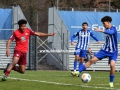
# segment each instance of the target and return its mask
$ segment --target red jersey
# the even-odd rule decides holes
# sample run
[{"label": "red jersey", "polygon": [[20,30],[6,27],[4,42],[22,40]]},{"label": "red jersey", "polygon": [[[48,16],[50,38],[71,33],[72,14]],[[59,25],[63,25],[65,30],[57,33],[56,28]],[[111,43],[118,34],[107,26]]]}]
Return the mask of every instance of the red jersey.
[{"label": "red jersey", "polygon": [[26,28],[23,33],[18,29],[19,30],[15,30],[13,34],[10,38],[12,40],[16,39],[15,40],[16,44],[15,49],[16,50],[20,51],[24,53],[26,53],[28,50],[28,42],[30,35],[35,35],[35,32],[27,28]]}]

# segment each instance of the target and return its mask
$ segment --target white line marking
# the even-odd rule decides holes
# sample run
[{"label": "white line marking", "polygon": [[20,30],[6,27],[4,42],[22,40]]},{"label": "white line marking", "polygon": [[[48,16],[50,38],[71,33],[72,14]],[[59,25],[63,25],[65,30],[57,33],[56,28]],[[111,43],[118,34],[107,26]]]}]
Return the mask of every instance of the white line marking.
[{"label": "white line marking", "polygon": [[[83,85],[79,85],[69,84],[56,82],[42,81],[36,80],[24,79],[20,78],[8,77],[10,79],[14,79],[15,81],[15,79],[24,81],[35,82],[45,83],[50,84],[58,85],[71,86],[83,87],[90,88],[99,88],[111,90],[120,90],[120,89],[113,88],[103,87],[93,86]],[[1,75],[0,77],[2,77]]]},{"label": "white line marking", "polygon": [[[45,75],[47,77],[55,76],[56,77],[69,77],[71,75],[62,75],[56,74],[58,75]],[[43,75],[37,75],[27,74],[23,74],[26,76],[42,76],[40,77],[45,76]],[[103,76],[99,77],[98,77],[94,76],[94,78],[108,78]],[[18,74],[17,75],[18,76],[22,76]],[[16,75],[16,74],[12,74],[12,75]],[[120,79],[119,77],[118,79]]]}]

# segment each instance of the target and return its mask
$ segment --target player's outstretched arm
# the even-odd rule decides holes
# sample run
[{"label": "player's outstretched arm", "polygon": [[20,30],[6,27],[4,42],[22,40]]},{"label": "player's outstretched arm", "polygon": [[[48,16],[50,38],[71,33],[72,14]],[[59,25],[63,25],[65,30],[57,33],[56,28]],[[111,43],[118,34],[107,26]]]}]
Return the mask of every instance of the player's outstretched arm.
[{"label": "player's outstretched arm", "polygon": [[38,36],[54,36],[55,34],[56,33],[47,34],[47,33],[35,32],[35,35]]},{"label": "player's outstretched arm", "polygon": [[10,38],[7,42],[6,47],[6,55],[7,57],[10,56],[10,49],[9,51],[10,44],[12,41]]},{"label": "player's outstretched arm", "polygon": [[99,32],[103,32],[104,34],[104,30],[100,30],[99,28],[94,28],[95,31]]},{"label": "player's outstretched arm", "polygon": [[95,31],[101,32],[107,34],[111,35],[115,33],[115,30],[100,30],[99,28],[95,28]]},{"label": "player's outstretched arm", "polygon": [[91,32],[90,31],[90,36],[95,40],[99,43],[97,44],[101,44],[101,42],[97,39],[99,38],[95,37],[95,35]]}]

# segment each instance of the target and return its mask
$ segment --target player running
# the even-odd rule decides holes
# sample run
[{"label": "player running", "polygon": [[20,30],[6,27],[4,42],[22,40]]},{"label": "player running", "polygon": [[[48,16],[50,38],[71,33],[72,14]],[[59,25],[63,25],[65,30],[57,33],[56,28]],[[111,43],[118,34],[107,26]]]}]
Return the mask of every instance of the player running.
[{"label": "player running", "polygon": [[[23,19],[22,19],[18,21],[19,29],[16,30],[16,32],[15,30],[13,34],[8,41],[6,45],[6,55],[7,57],[10,56],[10,52],[9,47],[11,42],[15,39],[16,45],[14,49],[14,54],[12,63],[7,65],[6,70],[5,68],[4,73],[5,73],[2,79],[2,81],[6,81],[7,78],[11,71],[12,70],[14,70],[18,72],[23,74],[25,72],[26,66],[26,54],[28,50],[28,43],[30,35],[43,36],[54,36],[55,33],[48,34],[39,32],[35,32],[31,30],[28,28],[26,28],[27,21]],[[20,66],[15,66],[17,64]]]},{"label": "player running", "polygon": [[101,32],[105,34],[106,34],[106,39],[102,49],[89,61],[84,65],[82,64],[80,67],[79,72],[83,72],[81,71],[86,70],[86,68],[90,67],[90,65],[99,60],[103,60],[102,59],[107,57],[109,58],[108,62],[110,65],[110,77],[109,75],[110,79],[110,84],[109,82],[110,87],[114,87],[113,83],[114,81],[115,68],[116,60],[118,56],[118,52],[117,37],[117,31],[115,27],[111,25],[112,18],[110,16],[106,16],[102,18],[101,21],[106,29],[105,30],[101,30],[97,28],[95,28],[95,31]]},{"label": "player running", "polygon": [[84,28],[80,30],[74,34],[71,38],[71,45],[72,45],[75,43],[73,42],[75,37],[77,36],[78,38],[77,44],[75,48],[76,51],[74,53],[75,57],[74,64],[74,72],[72,72],[70,73],[74,76],[78,75],[78,72],[76,72],[77,63],[80,56],[79,68],[80,70],[80,66],[83,64],[85,57],[86,59],[86,55],[88,48],[90,37],[90,36],[94,39],[100,44],[101,44],[101,43],[89,29],[88,31],[88,23],[84,22],[82,25],[82,28]]}]

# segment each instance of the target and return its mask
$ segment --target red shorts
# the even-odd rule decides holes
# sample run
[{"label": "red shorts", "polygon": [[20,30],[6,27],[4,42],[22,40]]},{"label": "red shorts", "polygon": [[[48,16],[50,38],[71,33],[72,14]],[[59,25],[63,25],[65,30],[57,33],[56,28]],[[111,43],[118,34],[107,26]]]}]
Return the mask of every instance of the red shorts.
[{"label": "red shorts", "polygon": [[27,63],[26,62],[26,53],[24,53],[20,51],[15,50],[14,53],[14,57],[18,57],[19,59],[18,63],[17,64],[21,65],[25,65],[25,67]]}]

